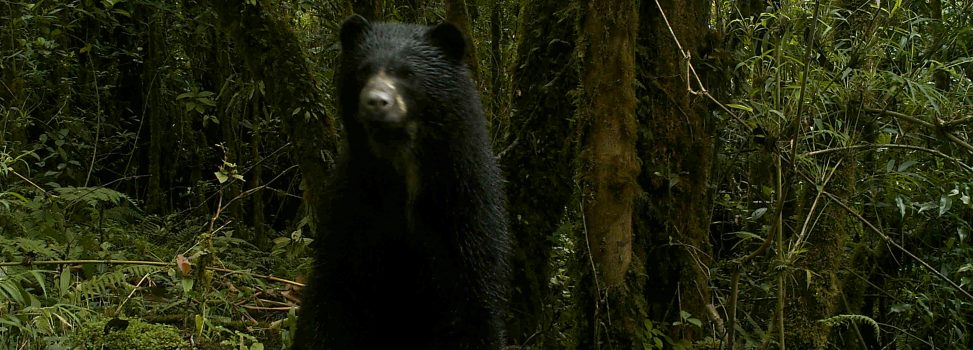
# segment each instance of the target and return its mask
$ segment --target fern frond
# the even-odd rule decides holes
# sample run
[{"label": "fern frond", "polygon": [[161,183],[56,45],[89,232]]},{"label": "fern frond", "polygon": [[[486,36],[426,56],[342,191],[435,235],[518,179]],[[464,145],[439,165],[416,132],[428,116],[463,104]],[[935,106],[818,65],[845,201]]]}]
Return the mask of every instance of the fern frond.
[{"label": "fern frond", "polygon": [[127,281],[134,277],[140,277],[149,274],[163,271],[165,268],[157,266],[135,265],[130,265],[117,268],[113,271],[108,272],[86,281],[84,281],[80,284],[79,289],[85,297],[100,295],[106,295],[109,291],[124,287],[125,289],[135,287]]},{"label": "fern frond", "polygon": [[878,336],[880,332],[879,324],[873,319],[865,315],[851,314],[843,314],[820,320],[820,322],[831,327],[842,326],[846,326],[850,323],[854,322],[871,326],[876,336]]}]

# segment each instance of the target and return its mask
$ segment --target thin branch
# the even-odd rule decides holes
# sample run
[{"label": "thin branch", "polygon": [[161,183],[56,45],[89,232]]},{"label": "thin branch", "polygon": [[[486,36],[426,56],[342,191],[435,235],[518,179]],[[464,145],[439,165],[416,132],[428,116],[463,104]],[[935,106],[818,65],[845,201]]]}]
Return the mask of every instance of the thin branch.
[{"label": "thin branch", "polygon": [[942,123],[942,126],[947,128],[962,125],[969,123],[973,123],[973,117],[967,117],[965,118],[959,119]]},{"label": "thin branch", "polygon": [[84,187],[88,186],[95,164],[98,151],[98,145],[100,141],[100,135],[102,120],[102,109],[100,103],[100,95],[97,77],[97,71],[94,66],[91,53],[87,54],[89,63],[92,70],[92,82],[94,86],[96,114],[95,123],[96,123],[95,138],[93,144],[93,149],[88,171],[84,183]]},{"label": "thin branch", "polygon": [[[168,262],[148,261],[122,260],[49,260],[47,261],[2,262],[0,262],[0,267],[13,266],[26,266],[61,265],[78,265],[95,264],[118,265],[140,265],[166,267],[175,267],[175,263]],[[216,267],[206,267],[207,270],[230,274],[240,274],[252,277],[292,285],[304,288],[305,284],[277,277],[267,275],[263,275],[241,270],[234,270]]]},{"label": "thin branch", "polygon": [[47,191],[29,179],[20,174],[12,169],[9,169],[9,172],[33,186],[39,190],[43,193],[48,193],[48,191]]},{"label": "thin branch", "polygon": [[924,267],[940,279],[950,285],[968,298],[973,302],[973,295],[969,292],[940,272],[934,267],[893,240],[888,236],[851,208],[836,196],[826,191],[822,192],[834,202],[839,205],[887,242],[918,262]]},{"label": "thin branch", "polygon": [[909,115],[897,112],[880,109],[866,108],[865,111],[872,113],[884,114],[909,121],[923,126],[930,129],[944,133],[949,140],[970,151],[973,152],[973,145],[960,138],[954,133],[947,131],[947,126],[952,125],[952,123],[946,123],[939,126],[934,124]]},{"label": "thin branch", "polygon": [[265,189],[282,176],[291,170],[296,168],[299,166],[295,164],[287,168],[282,171],[276,176],[263,185],[255,187],[241,193],[226,203],[223,207],[227,207],[235,201],[246,197],[258,191]]},{"label": "thin branch", "polygon": [[802,126],[800,117],[801,118],[804,112],[804,102],[808,77],[810,69],[810,59],[815,41],[817,24],[819,19],[819,9],[820,1],[815,1],[815,3],[810,32],[803,62],[804,66],[804,71],[801,80],[799,97],[797,103],[797,111],[795,115],[794,125],[792,134],[790,138],[791,146],[791,158],[796,171],[797,164],[796,159],[798,147],[798,138],[801,133]]},{"label": "thin branch", "polygon": [[831,170],[820,185],[818,192],[815,196],[810,208],[796,240],[792,247],[788,252],[786,261],[791,262],[793,255],[800,251],[805,242],[811,234],[810,224],[812,219],[815,215],[815,212],[822,201],[820,200],[824,190],[830,182],[837,169],[841,166],[842,162],[840,160]]},{"label": "thin branch", "polygon": [[969,166],[958,159],[945,154],[940,151],[928,148],[916,146],[899,144],[860,144],[862,145],[857,145],[831,148],[803,153],[802,156],[815,156],[835,152],[850,150],[870,148],[899,148],[920,151],[935,155],[951,161],[959,165],[965,171],[973,173],[973,167]]},{"label": "thin branch", "polygon": [[901,113],[883,109],[865,108],[864,110],[871,113],[886,114],[897,118],[902,119],[930,128],[935,128],[935,125],[931,123],[912,116]]},{"label": "thin branch", "polygon": [[[746,123],[735,113],[728,108],[711,95],[704,85],[691,62],[691,54],[683,49],[681,44],[672,27],[669,22],[666,14],[658,0],[654,1],[664,22],[687,66],[685,76],[688,92],[694,95],[702,95],[708,98],[719,107],[740,123],[740,125],[752,131],[752,128]],[[698,91],[693,90],[691,85],[690,76],[696,79],[698,85],[700,90]]]}]

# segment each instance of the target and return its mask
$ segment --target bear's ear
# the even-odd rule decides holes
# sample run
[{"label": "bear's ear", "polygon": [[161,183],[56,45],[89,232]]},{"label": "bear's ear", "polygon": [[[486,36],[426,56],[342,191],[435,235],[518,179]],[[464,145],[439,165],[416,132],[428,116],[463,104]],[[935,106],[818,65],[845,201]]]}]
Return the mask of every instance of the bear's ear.
[{"label": "bear's ear", "polygon": [[342,24],[340,30],[340,39],[343,50],[349,50],[357,46],[365,32],[370,28],[370,24],[366,19],[359,15],[355,14],[347,18]]},{"label": "bear's ear", "polygon": [[459,28],[450,23],[442,23],[430,29],[426,32],[426,36],[433,44],[444,52],[448,58],[459,62],[463,61],[466,50],[466,38]]}]

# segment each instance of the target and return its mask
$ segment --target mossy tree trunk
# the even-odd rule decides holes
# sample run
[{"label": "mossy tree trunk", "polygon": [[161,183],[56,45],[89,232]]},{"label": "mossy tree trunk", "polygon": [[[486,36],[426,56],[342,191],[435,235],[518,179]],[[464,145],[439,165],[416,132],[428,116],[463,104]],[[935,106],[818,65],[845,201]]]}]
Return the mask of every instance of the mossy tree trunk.
[{"label": "mossy tree trunk", "polygon": [[635,72],[635,49],[639,15],[635,1],[628,0],[584,1],[580,21],[578,46],[580,61],[581,90],[577,116],[580,148],[577,176],[580,181],[580,197],[584,224],[578,247],[586,253],[593,271],[584,269],[579,292],[583,297],[580,307],[585,308],[577,346],[586,349],[613,348],[635,348],[638,344],[636,332],[642,318],[636,315],[641,294],[626,285],[627,277],[641,273],[631,273],[634,201],[640,190],[636,182],[640,170],[636,150],[638,124],[636,119]]},{"label": "mossy tree trunk", "polygon": [[[306,204],[312,208],[320,208],[320,196],[323,192],[323,179],[327,178],[333,156],[337,149],[337,139],[334,122],[325,112],[323,92],[309,70],[308,62],[296,36],[285,22],[276,18],[271,4],[261,1],[258,6],[246,5],[242,0],[209,0],[209,4],[213,6],[219,17],[219,27],[226,32],[243,58],[254,79],[264,82],[266,87],[266,108],[268,112],[284,119],[285,132],[290,140],[301,172]],[[311,226],[316,228],[317,218],[312,214]]]},{"label": "mossy tree trunk", "polygon": [[507,150],[500,153],[500,160],[508,183],[507,188],[510,229],[515,241],[515,250],[512,262],[515,288],[511,297],[511,315],[508,321],[508,334],[512,343],[525,344],[542,348],[554,346],[553,339],[548,339],[554,316],[559,310],[550,310],[552,293],[550,288],[552,237],[562,224],[566,209],[573,210],[572,197],[575,191],[573,183],[574,136],[572,120],[576,110],[574,100],[570,96],[580,83],[573,55],[577,36],[573,18],[559,18],[574,2],[559,0],[522,1],[517,47],[510,86],[511,115],[506,127],[509,131],[504,135]]},{"label": "mossy tree trunk", "polygon": [[[827,349],[832,338],[830,327],[818,321],[834,316],[848,306],[849,296],[843,293],[842,270],[846,263],[845,242],[862,235],[861,224],[840,206],[819,195],[818,186],[854,207],[857,193],[856,184],[862,161],[856,152],[842,151],[813,159],[817,168],[814,186],[795,178],[798,199],[804,206],[790,242],[794,247],[788,253],[785,264],[790,265],[785,280],[790,282],[787,286],[783,321],[785,335],[783,347],[805,349]],[[823,116],[824,124],[846,137],[838,139],[817,133],[811,145],[818,148],[849,146],[874,137],[871,124],[863,115],[863,102],[860,98],[869,92],[863,92],[847,99],[842,109]],[[870,0],[852,0],[839,3],[848,13],[847,21],[839,24],[834,32],[838,39],[849,41],[847,46],[853,49],[846,69],[852,72],[870,64],[864,61],[864,50],[868,49],[866,39],[874,34],[872,17],[869,12]],[[856,333],[844,333],[844,349],[862,345]],[[811,125],[810,116],[798,115],[804,125]],[[813,91],[813,87],[807,87],[808,91]],[[850,329],[858,327],[853,324]]]},{"label": "mossy tree trunk", "polygon": [[164,213],[169,208],[165,204],[168,199],[163,189],[163,185],[168,183],[167,171],[162,167],[167,164],[166,159],[169,154],[167,147],[168,143],[168,137],[171,131],[169,118],[169,114],[166,110],[166,101],[163,96],[162,71],[167,54],[165,50],[165,24],[161,22],[166,18],[166,13],[146,9],[146,17],[148,25],[147,31],[148,35],[146,52],[144,58],[143,81],[154,82],[158,83],[143,85],[147,87],[145,94],[145,117],[148,121],[149,129],[148,172],[148,186],[146,196],[146,204],[148,211],[156,213]]},{"label": "mossy tree trunk", "polygon": [[[681,321],[683,311],[694,319],[719,321],[707,305],[711,303],[708,271],[713,265],[709,232],[712,195],[710,184],[715,158],[716,121],[706,100],[691,94],[686,84],[691,80],[693,90],[700,89],[694,77],[686,77],[688,64],[692,64],[701,75],[706,67],[700,59],[707,46],[709,2],[702,0],[681,1],[659,0],[660,4],[679,43],[694,59],[687,63],[654,0],[640,3],[639,52],[638,58],[640,95],[638,114],[640,126],[639,154],[643,157],[639,183],[646,193],[638,202],[636,233],[638,239],[636,252],[645,265],[646,282],[644,288],[649,318],[654,322]],[[690,325],[671,328],[671,336],[686,341],[698,340],[707,332]]]}]

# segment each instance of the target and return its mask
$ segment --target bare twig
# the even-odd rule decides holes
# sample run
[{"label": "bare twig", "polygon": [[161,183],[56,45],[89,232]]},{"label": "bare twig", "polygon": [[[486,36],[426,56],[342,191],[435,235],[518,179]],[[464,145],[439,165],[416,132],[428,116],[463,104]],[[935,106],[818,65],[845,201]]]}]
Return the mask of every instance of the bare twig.
[{"label": "bare twig", "polygon": [[851,208],[836,196],[826,191],[822,192],[834,202],[840,206],[878,235],[889,244],[895,247],[919,263],[929,271],[943,281],[947,283],[971,300],[973,300],[973,295],[969,292],[940,272],[934,267],[893,240],[888,236]]},{"label": "bare twig", "polygon": [[[140,265],[166,267],[175,267],[175,263],[169,262],[147,261],[121,260],[49,260],[47,261],[4,262],[0,262],[0,267],[11,266],[32,266],[55,265],[76,265],[95,264],[118,265]],[[241,270],[234,270],[216,267],[208,267],[205,269],[213,271],[230,274],[240,274],[252,277],[286,284],[301,287],[305,287],[305,284],[277,277],[267,275],[263,275]]]},{"label": "bare twig", "polygon": [[969,166],[958,159],[945,154],[937,150],[917,146],[898,144],[860,144],[862,145],[845,146],[807,152],[801,155],[806,156],[815,156],[823,154],[841,151],[850,150],[870,148],[899,148],[920,151],[935,155],[951,161],[959,165],[965,171],[973,173],[973,167]]},{"label": "bare twig", "polygon": [[[702,82],[691,62],[691,54],[684,50],[680,42],[668,20],[667,15],[657,0],[654,1],[671,36],[684,60],[686,65],[686,71],[685,76],[688,92],[693,95],[701,95],[708,98],[725,112],[738,121],[743,128],[753,129],[747,124],[741,118],[711,95]],[[696,91],[692,89],[690,77],[695,78],[700,90]]]},{"label": "bare twig", "polygon": [[95,99],[95,111],[96,115],[95,120],[96,125],[95,134],[95,138],[93,144],[93,149],[90,162],[89,167],[84,184],[84,188],[88,186],[93,170],[95,164],[98,151],[98,144],[100,141],[100,133],[102,121],[102,111],[100,103],[100,96],[99,87],[97,79],[97,71],[94,66],[90,52],[87,57],[93,73],[92,78],[94,87]]},{"label": "bare twig", "polygon": [[940,126],[918,118],[913,116],[897,112],[882,109],[866,108],[865,111],[872,113],[884,114],[908,121],[913,123],[918,124],[935,131],[942,132],[949,140],[966,149],[973,152],[973,145],[960,138],[956,134],[946,130],[951,123],[945,123]]}]

